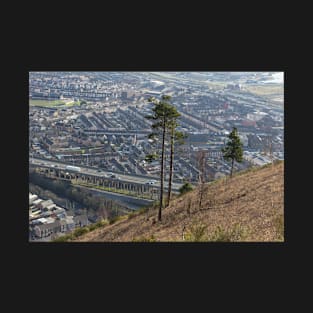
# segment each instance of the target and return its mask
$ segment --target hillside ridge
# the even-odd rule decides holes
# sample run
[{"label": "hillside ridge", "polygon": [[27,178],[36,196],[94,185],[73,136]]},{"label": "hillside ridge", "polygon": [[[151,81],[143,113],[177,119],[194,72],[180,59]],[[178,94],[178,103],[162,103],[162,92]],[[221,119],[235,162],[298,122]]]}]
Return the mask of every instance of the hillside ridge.
[{"label": "hillside ridge", "polygon": [[284,241],[284,161],[273,164],[269,164],[260,168],[254,168],[241,172],[236,173],[231,179],[227,177],[206,184],[204,188],[204,194],[201,208],[198,207],[199,197],[199,187],[185,194],[172,200],[169,207],[162,209],[162,222],[157,222],[157,207],[155,206],[137,213],[133,213],[118,220],[114,223],[94,230],[79,237],[72,241],[81,242],[117,242],[150,241],[174,242],[197,241],[246,241],[251,242]]}]

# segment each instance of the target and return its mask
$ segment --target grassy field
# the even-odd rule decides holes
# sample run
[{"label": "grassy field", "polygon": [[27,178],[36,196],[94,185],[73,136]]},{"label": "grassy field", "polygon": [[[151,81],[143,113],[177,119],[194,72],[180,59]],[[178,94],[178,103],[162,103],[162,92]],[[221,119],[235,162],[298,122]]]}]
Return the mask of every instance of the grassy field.
[{"label": "grassy field", "polygon": [[29,99],[29,105],[32,106],[39,106],[50,107],[67,106],[71,106],[80,105],[80,102],[78,101],[66,104],[65,101],[61,100],[45,100]]},{"label": "grassy field", "polygon": [[214,89],[219,90],[224,89],[222,88],[226,87],[227,83],[225,82],[213,81],[215,82],[211,81],[208,81],[206,82],[209,87]]},{"label": "grassy field", "polygon": [[69,106],[75,106],[80,105],[80,101],[75,101],[77,102],[65,103],[65,106],[71,107]]},{"label": "grassy field", "polygon": [[63,105],[65,104],[65,102],[60,100],[38,100],[30,99],[29,101],[29,105],[32,106],[42,106],[51,107]]},{"label": "grassy field", "polygon": [[245,89],[253,94],[266,98],[270,101],[274,102],[278,105],[282,105],[284,102],[284,86],[282,85],[272,84],[269,84],[265,85],[256,85],[246,86]]},{"label": "grassy field", "polygon": [[266,85],[255,85],[245,86],[245,89],[254,94],[262,96],[282,95],[284,94],[284,86],[282,85],[272,84],[268,84]]}]

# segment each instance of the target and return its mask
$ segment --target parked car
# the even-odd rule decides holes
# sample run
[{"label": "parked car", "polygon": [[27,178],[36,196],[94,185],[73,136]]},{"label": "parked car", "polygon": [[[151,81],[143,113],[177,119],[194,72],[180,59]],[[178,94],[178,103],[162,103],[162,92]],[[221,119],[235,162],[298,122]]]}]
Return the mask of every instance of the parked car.
[{"label": "parked car", "polygon": [[150,181],[146,182],[146,184],[153,185],[157,182],[154,180],[148,180]]}]

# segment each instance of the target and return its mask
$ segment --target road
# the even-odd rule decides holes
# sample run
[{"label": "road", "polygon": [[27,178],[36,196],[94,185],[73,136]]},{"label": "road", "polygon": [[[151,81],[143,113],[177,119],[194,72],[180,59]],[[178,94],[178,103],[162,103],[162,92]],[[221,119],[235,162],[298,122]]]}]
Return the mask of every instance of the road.
[{"label": "road", "polygon": [[[83,174],[91,175],[99,177],[104,177],[109,178],[110,174],[116,175],[121,182],[125,182],[141,184],[146,185],[152,178],[149,176],[135,176],[123,174],[117,172],[101,170],[97,168],[91,168],[78,165],[81,169],[80,173]],[[71,165],[73,164],[67,164],[53,160],[45,160],[31,157],[29,159],[29,163],[34,165],[38,165],[49,168],[55,168],[68,171],[72,173],[76,171],[71,171],[65,168],[67,165]],[[173,183],[172,186],[173,191],[178,191],[183,184],[181,183]],[[153,179],[156,183],[150,186],[160,187],[160,181]],[[168,182],[165,180],[165,187],[167,186]]]}]

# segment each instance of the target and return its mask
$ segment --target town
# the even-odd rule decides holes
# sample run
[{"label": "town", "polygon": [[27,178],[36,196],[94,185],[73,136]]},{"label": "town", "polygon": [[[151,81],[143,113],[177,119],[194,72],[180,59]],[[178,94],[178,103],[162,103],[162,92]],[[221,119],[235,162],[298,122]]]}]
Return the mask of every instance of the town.
[{"label": "town", "polygon": [[37,241],[48,241],[57,238],[58,234],[61,234],[72,231],[78,227],[83,227],[89,224],[89,222],[86,214],[76,215],[77,216],[68,215],[66,209],[55,204],[51,199],[46,200],[40,199],[36,194],[29,193],[29,208],[30,212],[29,217],[29,239],[32,240],[37,239]]},{"label": "town", "polygon": [[[94,184],[101,184],[113,192],[126,189],[130,196],[138,197],[143,196],[147,199],[152,200],[157,198],[160,165],[159,161],[147,162],[145,157],[156,149],[148,136],[151,131],[152,122],[145,117],[151,113],[153,104],[147,100],[151,97],[159,98],[163,94],[171,95],[171,103],[176,107],[180,114],[178,130],[186,135],[184,142],[176,147],[173,178],[175,192],[186,181],[196,185],[199,179],[197,156],[198,151],[206,151],[206,182],[229,174],[230,164],[224,160],[221,151],[232,128],[237,127],[244,149],[244,162],[235,164],[235,170],[241,170],[254,165],[263,165],[277,159],[284,160],[284,119],[283,92],[273,93],[269,95],[255,92],[271,86],[282,86],[284,80],[276,81],[281,73],[257,72],[59,72],[29,72],[29,166],[49,175],[57,175],[66,179],[94,179]],[[30,195],[30,223],[39,229],[41,224],[45,225],[50,208],[43,217],[41,211],[36,220],[34,213],[45,209],[34,205],[34,197]],[[36,240],[42,237],[41,231],[32,231],[32,239]],[[59,230],[70,231],[72,226],[60,226]],[[88,218],[83,220],[84,226],[88,222]],[[78,178],[77,172],[83,171]],[[66,220],[72,219],[65,215]],[[59,171],[64,169],[64,175]],[[165,162],[169,162],[168,155]]]}]

